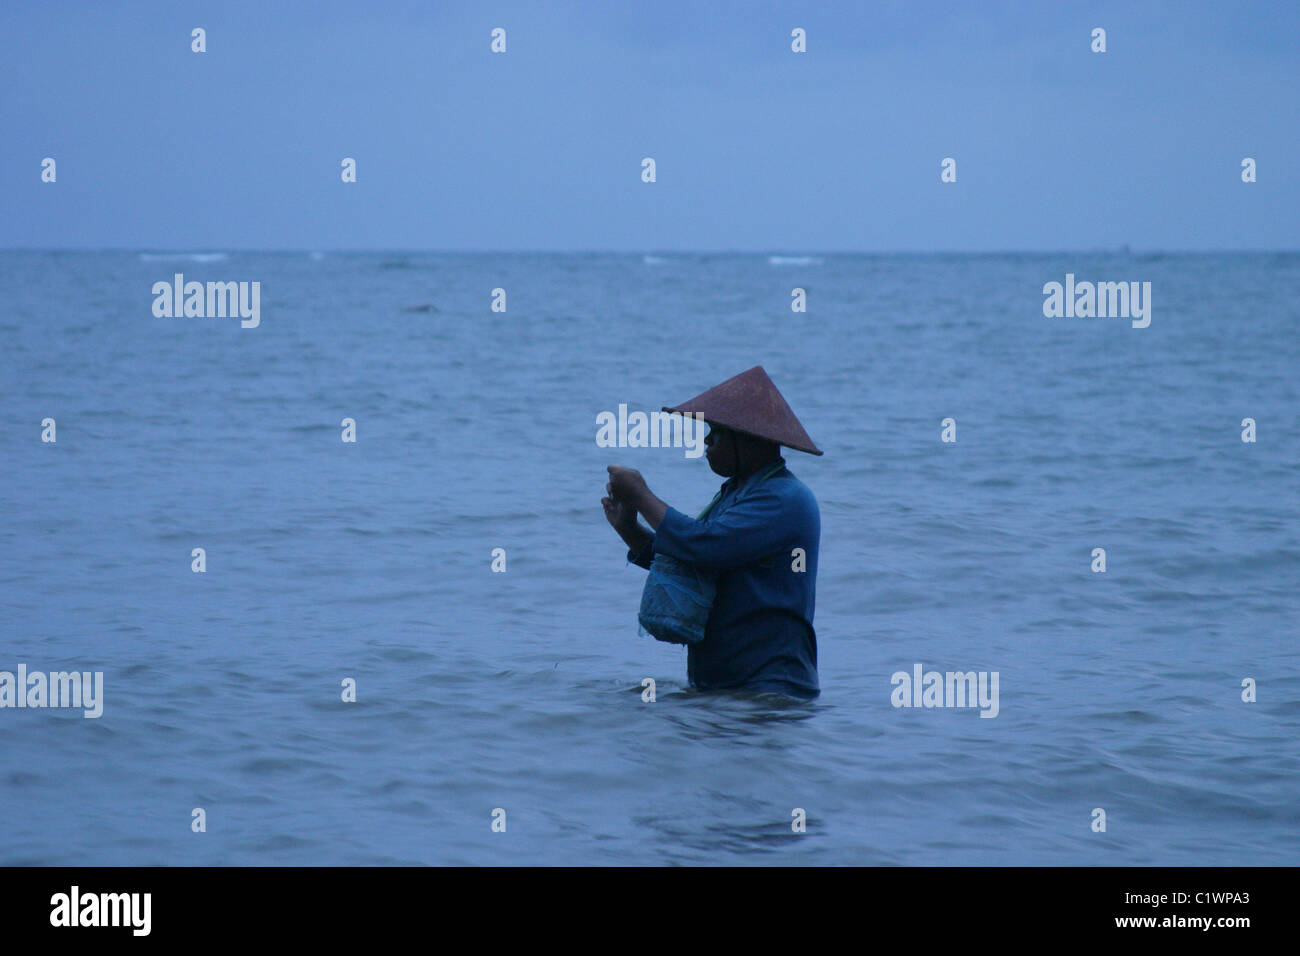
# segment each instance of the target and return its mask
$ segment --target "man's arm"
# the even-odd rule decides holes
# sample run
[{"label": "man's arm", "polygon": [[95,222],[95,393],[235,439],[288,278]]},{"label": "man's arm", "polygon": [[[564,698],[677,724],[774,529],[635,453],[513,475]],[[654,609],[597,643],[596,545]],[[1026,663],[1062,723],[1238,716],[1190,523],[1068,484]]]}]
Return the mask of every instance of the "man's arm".
[{"label": "man's arm", "polygon": [[[653,544],[656,535],[635,521],[630,528],[622,529],[616,529],[623,540],[628,546],[630,555],[640,555],[649,551]],[[630,556],[629,560],[633,560]]]},{"label": "man's arm", "polygon": [[751,493],[719,515],[700,520],[692,518],[672,508],[667,508],[658,526],[654,544],[656,550],[701,568],[724,571],[745,565],[795,545],[800,531],[806,524],[799,512],[773,490],[762,489]]},{"label": "man's arm", "polygon": [[796,503],[785,498],[769,485],[747,492],[743,500],[727,508],[722,514],[702,520],[694,519],[670,507],[649,490],[638,471],[609,465],[611,492],[640,512],[654,529],[653,546],[655,550],[702,568],[725,570],[739,567],[791,546],[798,546],[797,539],[800,534],[809,533],[810,516]]},{"label": "man's arm", "polygon": [[641,526],[637,519],[637,511],[630,501],[614,496],[612,484],[607,486],[608,496],[602,499],[602,505],[608,521],[629,548],[628,560],[645,568],[649,568],[653,547],[654,535],[652,531]]}]

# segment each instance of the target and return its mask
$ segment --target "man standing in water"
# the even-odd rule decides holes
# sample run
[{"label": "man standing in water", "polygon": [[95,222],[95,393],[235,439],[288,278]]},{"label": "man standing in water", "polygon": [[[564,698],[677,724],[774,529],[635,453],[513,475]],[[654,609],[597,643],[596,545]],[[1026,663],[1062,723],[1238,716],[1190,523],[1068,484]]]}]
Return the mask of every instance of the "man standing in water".
[{"label": "man standing in water", "polygon": [[[820,528],[819,508],[812,492],[786,468],[779,446],[821,455],[761,365],[755,367],[666,412],[696,413],[710,425],[705,454],[712,471],[728,479],[704,518],[693,519],[654,496],[637,470],[609,465],[608,497],[601,499],[607,519],[629,547],[628,560],[648,569],[657,552],[716,575],[716,594],[701,641],[688,645],[688,677],[692,687],[781,693],[810,700],[819,694],[816,641],[813,623]],[[638,513],[647,521],[649,529],[637,522]]]}]

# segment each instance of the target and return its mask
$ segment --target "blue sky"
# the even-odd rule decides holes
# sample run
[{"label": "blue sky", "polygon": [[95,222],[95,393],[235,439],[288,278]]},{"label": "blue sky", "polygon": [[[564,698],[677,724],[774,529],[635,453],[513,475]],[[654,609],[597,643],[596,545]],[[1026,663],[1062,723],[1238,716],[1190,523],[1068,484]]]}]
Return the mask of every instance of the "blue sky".
[{"label": "blue sky", "polygon": [[[7,4],[0,8],[0,123],[0,247],[178,250],[333,249],[716,251],[966,251],[1296,249],[1300,205],[1300,3],[992,3],[538,2],[124,2]],[[1242,184],[1239,164],[1248,155],[1258,163],[1258,183]],[[357,159],[358,183],[339,181],[343,157]],[[957,159],[957,183],[939,182],[942,158]],[[790,30],[807,30],[808,53],[790,52]],[[190,30],[206,28],[208,52],[190,52]],[[507,53],[488,50],[493,27],[507,30]],[[1107,53],[1090,52],[1090,31],[1107,29]],[[656,159],[658,182],[641,183],[641,159]],[[55,157],[58,182],[40,182],[40,162]]]}]

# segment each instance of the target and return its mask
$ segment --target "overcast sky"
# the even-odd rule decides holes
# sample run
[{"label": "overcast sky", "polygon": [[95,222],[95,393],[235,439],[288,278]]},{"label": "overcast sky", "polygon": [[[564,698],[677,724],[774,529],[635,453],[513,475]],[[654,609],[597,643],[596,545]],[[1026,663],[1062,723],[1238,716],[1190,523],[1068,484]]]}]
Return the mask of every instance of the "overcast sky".
[{"label": "overcast sky", "polygon": [[[1300,3],[719,2],[715,0],[568,2],[121,2],[0,4],[0,248],[286,249],[877,251],[1147,249],[1296,249],[1300,184]],[[357,183],[340,182],[342,158],[357,159]],[[206,28],[207,53],[190,52],[192,28]],[[956,159],[957,183],[939,182],[943,158]],[[1240,181],[1244,157],[1256,159],[1258,183]],[[641,182],[642,158],[655,158],[658,182]],[[507,53],[491,53],[491,30],[506,30]],[[57,183],[41,183],[43,158],[56,159]],[[808,53],[789,49],[795,27],[806,29]],[[1106,29],[1107,53],[1090,51],[1094,27]]]}]

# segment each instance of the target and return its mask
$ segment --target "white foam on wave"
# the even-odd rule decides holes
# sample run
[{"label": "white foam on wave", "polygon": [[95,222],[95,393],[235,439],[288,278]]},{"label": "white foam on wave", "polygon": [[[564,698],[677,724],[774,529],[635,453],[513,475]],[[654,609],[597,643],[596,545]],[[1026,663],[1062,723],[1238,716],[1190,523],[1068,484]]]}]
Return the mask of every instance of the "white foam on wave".
[{"label": "white foam on wave", "polygon": [[149,262],[160,261],[190,261],[203,263],[223,261],[228,258],[228,254],[224,253],[168,253],[160,254],[140,253],[139,258],[143,261]]},{"label": "white foam on wave", "polygon": [[823,262],[822,258],[813,256],[769,256],[768,259],[769,264],[774,266],[795,265],[819,265]]}]

